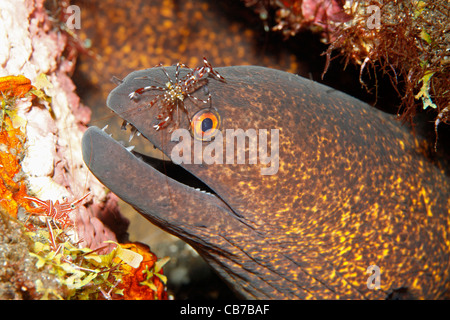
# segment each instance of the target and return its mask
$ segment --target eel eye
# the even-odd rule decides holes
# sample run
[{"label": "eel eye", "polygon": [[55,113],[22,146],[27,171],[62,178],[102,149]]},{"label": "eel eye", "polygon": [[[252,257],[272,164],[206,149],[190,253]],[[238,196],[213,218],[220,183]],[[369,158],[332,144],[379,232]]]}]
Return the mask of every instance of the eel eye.
[{"label": "eel eye", "polygon": [[201,141],[210,141],[219,131],[221,121],[219,113],[215,110],[210,108],[202,109],[193,115],[191,122],[191,131],[194,138]]}]

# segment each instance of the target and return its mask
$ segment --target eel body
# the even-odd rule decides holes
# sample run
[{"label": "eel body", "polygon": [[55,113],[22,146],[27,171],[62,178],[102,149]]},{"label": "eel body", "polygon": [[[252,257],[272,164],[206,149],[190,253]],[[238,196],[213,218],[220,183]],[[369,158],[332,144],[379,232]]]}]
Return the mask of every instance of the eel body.
[{"label": "eel body", "polygon": [[[261,174],[261,169],[269,167],[259,159],[257,163],[179,164],[213,191],[204,193],[166,176],[126,149],[103,131],[91,126],[83,136],[83,157],[93,174],[109,188],[153,223],[191,244],[232,288],[247,299],[330,299],[445,298],[449,289],[450,227],[449,183],[447,176],[424,156],[419,141],[408,129],[393,118],[348,95],[292,74],[261,67],[241,66],[216,69],[227,81],[208,80],[207,90],[211,93],[211,104],[221,116],[221,129],[268,130],[269,150],[279,150],[278,166],[275,174]],[[140,87],[167,83],[167,78],[159,67],[130,73],[108,97],[108,106],[132,125],[168,156],[181,141],[171,141],[169,130],[154,131],[155,117],[159,112],[157,104],[149,108],[147,103],[161,92],[151,91],[138,101],[130,101],[129,94]],[[187,97],[184,102],[191,114],[205,105]],[[187,115],[181,112],[179,128],[188,128]],[[271,129],[279,129],[278,143],[272,139]],[[175,79],[175,67],[167,67],[168,74]],[[199,90],[194,95],[204,100],[204,90]],[[203,142],[200,147],[205,150],[211,142]],[[182,68],[180,77],[188,71]]]}]

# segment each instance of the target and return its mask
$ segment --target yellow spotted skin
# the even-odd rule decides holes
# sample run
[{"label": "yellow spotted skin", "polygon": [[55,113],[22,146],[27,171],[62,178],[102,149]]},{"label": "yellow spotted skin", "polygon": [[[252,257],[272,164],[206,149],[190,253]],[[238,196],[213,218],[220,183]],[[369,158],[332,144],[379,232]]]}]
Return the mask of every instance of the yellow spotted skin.
[{"label": "yellow spotted skin", "polygon": [[[227,82],[208,81],[213,104],[222,118],[222,129],[279,129],[279,171],[273,175],[260,175],[262,165],[218,164],[209,165],[181,164],[215,191],[216,195],[206,195],[165,177],[134,156],[99,130],[91,127],[83,137],[83,156],[91,171],[109,188],[131,204],[149,220],[190,243],[239,294],[250,299],[380,299],[392,298],[435,299],[448,297],[450,244],[450,218],[449,182],[447,176],[422,154],[419,141],[406,128],[389,116],[349,96],[295,75],[267,68],[242,66],[216,69]],[[127,95],[140,86],[134,78],[145,76],[163,80],[162,70],[155,68],[132,73],[108,97],[108,106],[136,127],[145,136],[169,155],[176,142],[170,142],[170,135],[151,130],[157,110],[146,110],[145,115],[127,112],[137,106],[127,100]],[[379,266],[381,274],[379,289],[368,289],[366,269],[372,265]],[[189,125],[185,118],[180,127]],[[197,107],[191,103],[192,114]]]}]

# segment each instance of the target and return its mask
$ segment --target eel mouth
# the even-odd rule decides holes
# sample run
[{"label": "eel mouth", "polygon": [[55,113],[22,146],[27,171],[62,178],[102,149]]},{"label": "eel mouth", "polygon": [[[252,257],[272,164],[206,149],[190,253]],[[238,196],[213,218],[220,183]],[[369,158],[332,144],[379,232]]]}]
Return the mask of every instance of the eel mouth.
[{"label": "eel mouth", "polygon": [[[209,186],[199,179],[194,175],[182,167],[174,163],[170,160],[164,160],[141,153],[137,151],[132,150],[131,153],[138,158],[162,174],[174,180],[183,185],[188,186],[196,190],[204,193],[211,194],[217,196],[217,195]],[[152,142],[146,140],[150,143]]]},{"label": "eel mouth", "polygon": [[[197,191],[211,195],[218,196],[210,187],[183,167],[172,162],[168,156],[164,154],[164,159],[159,158],[136,151],[134,145],[126,146],[127,143],[123,141],[118,141],[122,145],[136,157],[162,174],[167,177],[185,186],[187,186]],[[146,137],[132,124],[124,120],[120,130],[129,131],[130,135],[128,142],[129,144],[135,136],[145,139],[145,143],[148,144],[155,149],[157,149],[163,153],[163,150],[162,150]],[[101,130],[106,132],[107,126]]]},{"label": "eel mouth", "polygon": [[[212,189],[209,185],[205,183],[195,175],[184,168],[180,165],[176,164],[170,160],[165,160],[155,157],[133,150],[134,146],[125,147],[132,155],[140,160],[150,167],[162,174],[168,180],[175,182],[176,186],[185,189],[187,188],[189,193],[198,195],[204,200],[214,202],[219,206],[226,209],[227,212],[245,224],[248,225],[244,220],[242,215],[235,211],[230,204]],[[130,131],[130,136],[128,142],[131,142],[134,136],[139,136],[144,138],[146,143],[151,145],[152,147],[161,151],[165,159],[170,159],[164,151],[156,145],[136,128],[134,125],[126,120],[124,120],[121,129],[126,131],[128,127]],[[119,142],[124,146],[125,142]],[[211,199],[212,196],[215,199]]]}]

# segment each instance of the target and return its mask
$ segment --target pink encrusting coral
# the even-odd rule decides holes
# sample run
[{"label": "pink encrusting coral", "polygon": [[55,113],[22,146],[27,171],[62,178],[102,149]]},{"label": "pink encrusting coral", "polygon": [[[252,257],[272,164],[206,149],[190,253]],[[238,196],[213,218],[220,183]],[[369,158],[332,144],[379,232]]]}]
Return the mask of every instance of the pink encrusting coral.
[{"label": "pink encrusting coral", "polygon": [[[346,13],[344,9],[345,1],[337,0],[285,0],[273,1],[251,0],[243,0],[246,5],[253,8],[265,22],[267,32],[270,29],[281,32],[286,36],[293,36],[300,31],[308,29],[323,31],[322,35],[324,39],[328,39],[336,27],[336,25],[350,20],[351,16]],[[274,18],[275,25],[269,26],[267,21],[268,17],[268,13],[271,9],[275,11]]]},{"label": "pink encrusting coral", "polygon": [[[15,116],[13,120],[16,126],[21,126],[26,133],[25,155],[21,162],[29,194],[43,200],[61,201],[64,196],[71,201],[80,198],[89,190],[91,194],[85,205],[71,213],[77,227],[77,241],[94,249],[104,246],[102,241],[109,240],[117,241],[116,234],[101,221],[107,221],[105,212],[118,204],[112,196],[108,197],[104,187],[89,173],[82,159],[80,143],[83,132],[90,117],[90,110],[81,104],[69,75],[74,71],[76,55],[67,56],[67,46],[72,35],[51,17],[44,7],[44,0],[10,0],[0,2],[0,41],[2,45],[0,51],[0,76],[22,75],[31,80],[32,84],[49,99],[40,99],[38,103],[34,103],[31,98],[17,99],[14,104]],[[127,222],[120,214],[116,206],[113,216],[117,224],[127,226]]]}]

